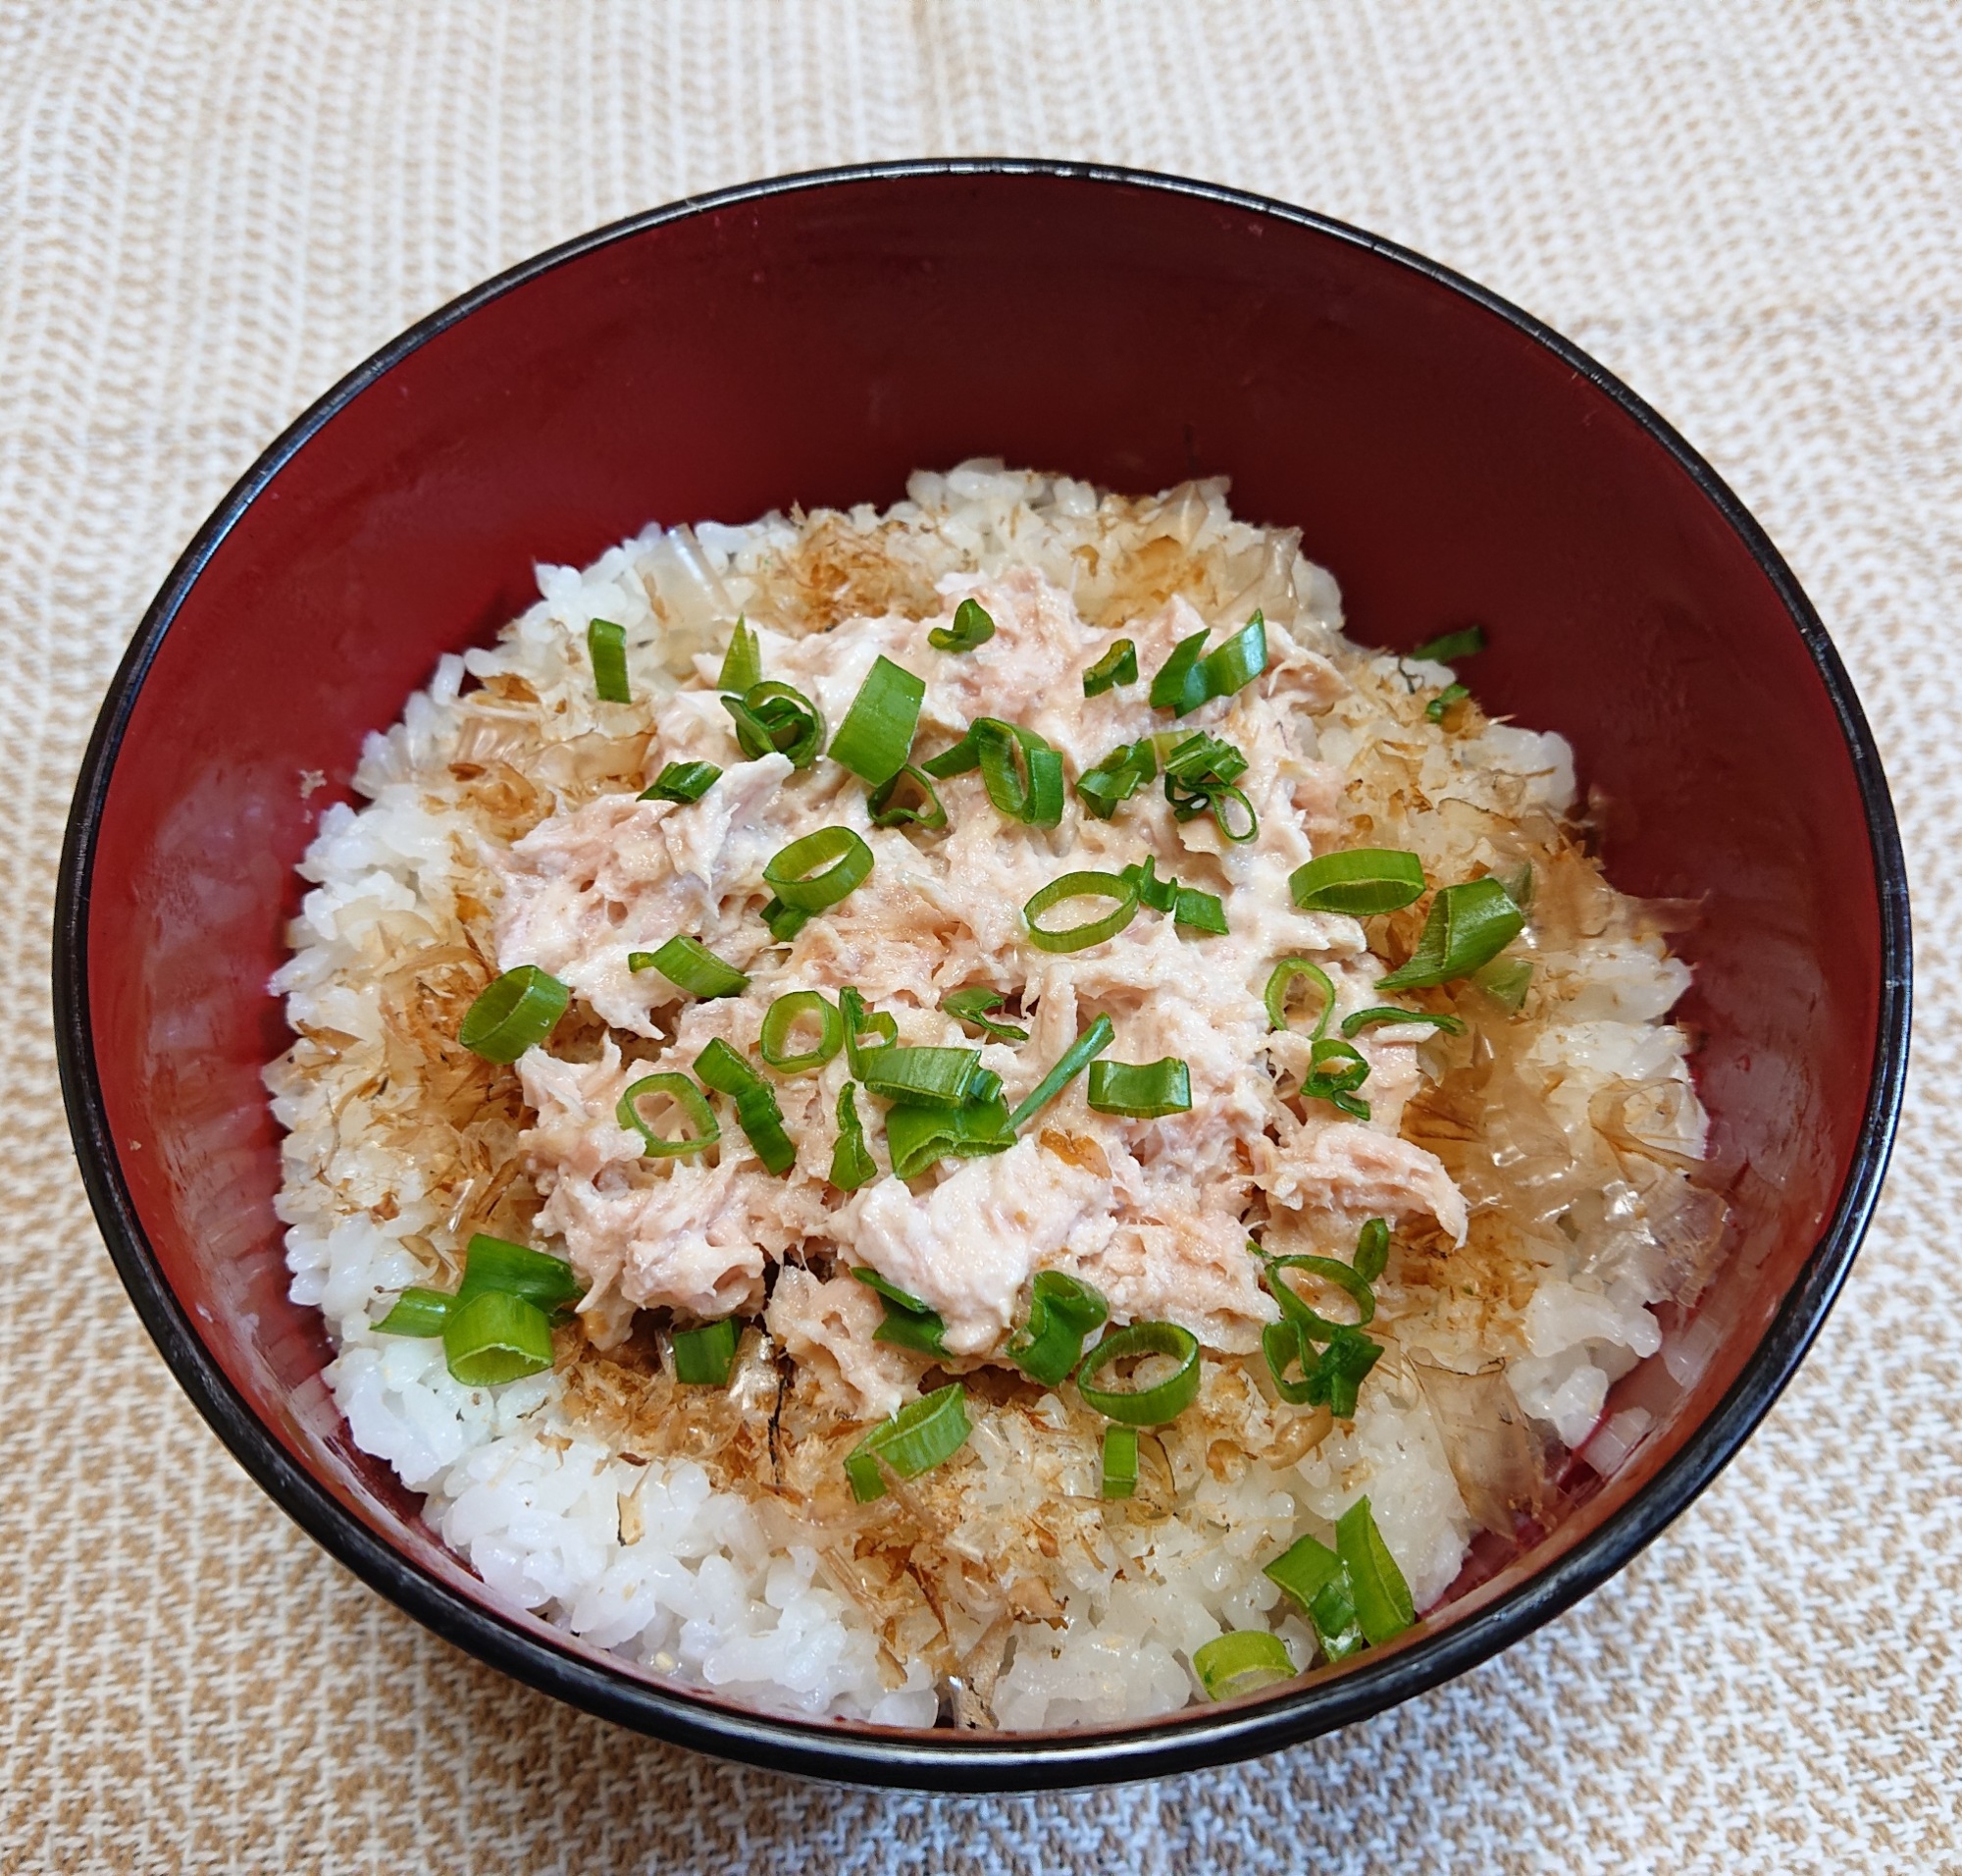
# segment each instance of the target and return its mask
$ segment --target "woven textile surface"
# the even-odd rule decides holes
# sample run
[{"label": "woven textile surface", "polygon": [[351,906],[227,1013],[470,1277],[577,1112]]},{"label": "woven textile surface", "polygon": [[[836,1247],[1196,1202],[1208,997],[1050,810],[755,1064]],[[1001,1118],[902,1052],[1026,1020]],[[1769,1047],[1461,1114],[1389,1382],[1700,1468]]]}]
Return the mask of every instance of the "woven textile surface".
[{"label": "woven textile surface", "polygon": [[[1962,580],[1962,7],[1810,3],[1084,4],[1071,0],[843,5],[577,0],[0,0],[0,699],[11,825],[0,851],[6,1228],[0,1235],[0,1552],[11,1590],[0,1624],[0,1870],[1221,1871],[1962,1870],[1962,1422],[1956,1381],[1961,901],[1948,832],[1962,814],[1953,681],[1932,662]],[[1922,943],[1915,1079],[1886,1195],[1850,1285],[1801,1375],[1736,1463],[1651,1549],[1583,1605],[1473,1674],[1362,1727],[1254,1765],[1103,1794],[990,1801],[846,1792],[748,1773],[630,1737],[512,1686],[426,1634],[327,1559],[252,1486],[179,1393],[120,1290],[76,1178],[58,1097],[45,989],[53,874],[74,773],[119,651],[184,540],[268,440],[342,372],[416,317],[508,263],[604,220],[712,186],[834,162],[959,151],[1094,157],[1233,182],[1368,226],[1454,265],[1544,317],[1634,385],[1715,461],[1785,550],[1841,648],[1877,728],[1904,824]]]}]

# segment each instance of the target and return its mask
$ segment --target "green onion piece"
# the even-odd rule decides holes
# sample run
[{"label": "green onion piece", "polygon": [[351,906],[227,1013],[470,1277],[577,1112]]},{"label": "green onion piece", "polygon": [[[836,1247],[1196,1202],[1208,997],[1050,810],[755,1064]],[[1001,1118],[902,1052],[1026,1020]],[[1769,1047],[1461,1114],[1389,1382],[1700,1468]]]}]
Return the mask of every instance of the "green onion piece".
[{"label": "green onion piece", "polygon": [[1173,913],[1175,924],[1181,927],[1216,935],[1225,935],[1229,929],[1222,901],[1218,896],[1181,885],[1177,889]]},{"label": "green onion piece", "polygon": [[1472,974],[1472,983],[1510,1011],[1517,1012],[1523,1005],[1531,981],[1533,966],[1528,959],[1502,959],[1486,965]]},{"label": "green onion piece", "polygon": [[787,906],[780,898],[774,897],[762,908],[760,915],[776,943],[789,944],[810,919],[812,913]]},{"label": "green onion piece", "polygon": [[975,1069],[968,1082],[962,1105],[970,1107],[995,1101],[1002,1093],[1002,1079],[998,1073],[985,1068]]},{"label": "green onion piece", "polygon": [[1358,1621],[1370,1645],[1380,1645],[1415,1625],[1416,1614],[1409,1587],[1374,1522],[1368,1497],[1364,1495],[1337,1521],[1336,1548],[1350,1579]]},{"label": "green onion piece", "polygon": [[1036,733],[991,719],[979,719],[969,732],[975,735],[981,772],[990,801],[1002,812],[1029,826],[1050,827],[1060,822],[1063,801],[1061,756]]},{"label": "green onion piece", "polygon": [[[616,1118],[621,1125],[639,1132],[644,1140],[643,1154],[657,1158],[683,1157],[701,1152],[720,1141],[720,1127],[713,1112],[694,1082],[680,1072],[662,1072],[638,1079],[627,1087],[616,1107]],[[659,1135],[640,1112],[640,1101],[658,1096],[667,1096],[692,1132],[672,1140]]]},{"label": "green onion piece", "polygon": [[1085,808],[1097,818],[1110,820],[1120,804],[1133,796],[1152,781],[1158,772],[1157,756],[1152,740],[1148,736],[1133,743],[1116,747],[1079,776],[1074,788]]},{"label": "green onion piece", "polygon": [[486,1289],[452,1310],[442,1331],[446,1363],[451,1376],[467,1387],[494,1386],[548,1369],[552,1363],[551,1325],[545,1313],[526,1298],[501,1290]]},{"label": "green onion piece", "polygon": [[1106,1427],[1103,1442],[1101,1496],[1106,1500],[1130,1499],[1136,1492],[1138,1462],[1138,1433],[1135,1428],[1113,1423]]},{"label": "green onion piece", "polygon": [[378,1332],[420,1337],[432,1337],[441,1334],[455,1299],[450,1294],[420,1286],[403,1289],[394,1305],[375,1327]]},{"label": "green onion piece", "polygon": [[848,1058],[852,1073],[861,1077],[863,1057],[866,1052],[861,1046],[861,1038],[867,1035],[877,1036],[884,1045],[896,1044],[898,1036],[897,1020],[891,1014],[871,1012],[856,989],[848,985],[839,994],[839,1005],[845,1021]]},{"label": "green onion piece", "polygon": [[[1262,1332],[1262,1347],[1274,1386],[1284,1401],[1293,1405],[1307,1404],[1315,1391],[1315,1375],[1317,1359],[1301,1324],[1289,1315],[1280,1320],[1264,1326]],[[1292,1366],[1301,1369],[1301,1380],[1290,1380],[1287,1373]]]},{"label": "green onion piece", "polygon": [[906,764],[925,690],[923,680],[883,656],[878,654],[830,744],[831,757],[875,788],[889,781]]},{"label": "green onion piece", "polygon": [[972,597],[961,600],[955,611],[951,628],[937,627],[929,631],[928,641],[935,649],[952,652],[964,652],[976,649],[994,636],[997,628],[990,614]]},{"label": "green onion piece", "polygon": [[891,1045],[861,1051],[857,1071],[868,1090],[888,1100],[918,1106],[958,1108],[967,1100],[971,1084],[981,1067],[978,1049]]},{"label": "green onion piece", "polygon": [[880,1467],[886,1467],[902,1479],[911,1479],[952,1457],[968,1438],[971,1429],[964,1407],[964,1389],[955,1381],[906,1405],[865,1436],[845,1459],[845,1468],[855,1501],[866,1504],[884,1496],[888,1488]]},{"label": "green onion piece", "polygon": [[1088,699],[1108,692],[1116,687],[1136,682],[1140,674],[1135,643],[1128,639],[1119,639],[1113,643],[1103,656],[1085,672],[1082,681],[1083,696]]},{"label": "green onion piece", "polygon": [[1204,657],[1199,652],[1208,634],[1205,630],[1181,641],[1153,680],[1149,695],[1151,704],[1182,717],[1211,700],[1232,695],[1265,670],[1266,647],[1264,614],[1257,610],[1245,628]]},{"label": "green onion piece", "polygon": [[[1327,1098],[1338,1092],[1353,1092],[1367,1080],[1370,1071],[1369,1064],[1351,1043],[1337,1038],[1321,1037],[1312,1044],[1310,1082],[1313,1086],[1312,1091],[1317,1098]],[[1312,1090],[1306,1084],[1304,1092]]]},{"label": "green onion piece", "polygon": [[624,627],[613,622],[594,618],[588,629],[588,646],[598,701],[628,704],[632,701],[626,663]]},{"label": "green onion piece", "polygon": [[836,1111],[839,1131],[828,1175],[830,1184],[840,1191],[854,1191],[877,1176],[878,1170],[869,1150],[855,1103],[855,1083],[848,1080],[840,1090]]},{"label": "green onion piece", "polygon": [[935,779],[946,779],[975,770],[981,765],[976,731],[979,721],[988,719],[977,719],[977,724],[972,726],[952,746],[919,765],[926,774]]},{"label": "green onion piece", "polygon": [[[774,999],[762,1020],[758,1051],[766,1065],[788,1075],[816,1070],[838,1054],[845,1041],[845,1021],[839,1010],[815,990],[803,989]],[[818,1027],[817,1041],[810,1049],[795,1053],[789,1048],[799,1024],[814,1017]]]},{"label": "green onion piece", "polygon": [[1531,861],[1527,860],[1509,878],[1501,880],[1509,895],[1523,912],[1531,910],[1536,890],[1536,875]]},{"label": "green onion piece", "polygon": [[1489,877],[1441,888],[1435,895],[1416,951],[1402,967],[1379,980],[1378,989],[1389,990],[1431,986],[1466,976],[1493,960],[1523,928],[1523,915],[1498,879]]},{"label": "green onion piece", "polygon": [[749,987],[749,976],[721,960],[690,935],[675,935],[649,954],[630,954],[631,968],[633,956],[645,956],[650,965],[682,989],[698,998],[713,999],[737,995]]},{"label": "green onion piece", "polygon": [[823,749],[824,722],[814,704],[797,689],[775,680],[755,683],[740,696],[724,695],[720,700],[734,721],[739,745],[752,760],[779,752],[798,769],[809,768]]},{"label": "green onion piece", "polygon": [[935,1356],[946,1355],[944,1337],[947,1326],[943,1317],[922,1300],[893,1284],[874,1270],[854,1267],[849,1274],[880,1295],[884,1305],[884,1319],[873,1336],[873,1340]]},{"label": "green onion piece", "polygon": [[756,635],[739,615],[721,667],[717,687],[721,692],[733,692],[741,697],[761,680],[760,656]]},{"label": "green onion piece", "polygon": [[1455,704],[1472,695],[1464,684],[1454,682],[1443,689],[1426,704],[1424,714],[1427,720],[1433,723],[1441,723],[1448,710]]},{"label": "green onion piece", "polygon": [[654,966],[654,952],[634,950],[628,953],[628,965],[631,972],[638,973]]},{"label": "green onion piece", "polygon": [[472,1236],[467,1245],[465,1271],[455,1299],[460,1305],[490,1289],[518,1296],[547,1311],[572,1303],[584,1293],[585,1287],[566,1260],[480,1232]]},{"label": "green onion piece", "polygon": [[1087,1094],[1088,1105],[1095,1111],[1130,1118],[1149,1119],[1191,1110],[1189,1066],[1181,1059],[1167,1058],[1150,1064],[1136,1065],[1100,1061],[1090,1065]]},{"label": "green onion piece", "polygon": [[1114,1040],[1114,1027],[1109,1016],[1100,1016],[1090,1027],[1082,1032],[1045,1077],[1015,1109],[1007,1121],[1011,1130],[1017,1132],[1045,1106],[1062,1092],[1069,1082]]},{"label": "green onion piece", "polygon": [[784,906],[810,913],[823,911],[843,900],[872,872],[874,861],[872,852],[860,836],[844,826],[827,826],[796,840],[778,852],[764,867],[763,876]]},{"label": "green onion piece", "polygon": [[1357,1622],[1353,1592],[1346,1569],[1339,1577],[1323,1589],[1316,1598],[1310,1613],[1325,1658],[1331,1662],[1339,1661],[1368,1644]]},{"label": "green onion piece", "polygon": [[1134,885],[1142,908],[1162,913],[1172,912],[1176,905],[1179,886],[1174,878],[1160,879],[1156,876],[1156,857],[1148,855],[1144,861],[1132,863],[1121,869],[1119,877],[1131,881]]},{"label": "green onion piece", "polygon": [[1210,1698],[1215,1701],[1246,1694],[1294,1677],[1296,1670],[1280,1638],[1267,1630],[1243,1630],[1226,1633],[1197,1648],[1192,1657],[1193,1667]]},{"label": "green onion piece", "polygon": [[[1076,1385],[1085,1402],[1109,1419],[1134,1426],[1156,1426],[1171,1421],[1197,1398],[1202,1381],[1200,1346],[1196,1337],[1182,1327],[1162,1321],[1137,1324],[1105,1338],[1085,1360],[1077,1373]],[[1122,1358],[1167,1356],[1179,1364],[1172,1374],[1143,1387],[1108,1388],[1097,1386],[1091,1378]]]},{"label": "green onion piece", "polygon": [[693,1065],[696,1075],[704,1085],[733,1098],[740,1126],[768,1172],[779,1176],[786,1174],[796,1163],[796,1151],[784,1129],[781,1110],[771,1089],[741,1055],[719,1037],[709,1042]]},{"label": "green onion piece", "polygon": [[1034,1277],[1028,1320],[1005,1347],[1007,1358],[1038,1382],[1050,1387],[1058,1386],[1079,1364],[1084,1338],[1109,1320],[1109,1305],[1103,1296],[1092,1286],[1064,1273],[1044,1270]]},{"label": "green onion piece", "polygon": [[740,1326],[735,1318],[727,1317],[691,1329],[675,1330],[672,1340],[675,1379],[682,1384],[726,1387],[740,1339]]},{"label": "green onion piece", "polygon": [[886,1141],[895,1175],[904,1180],[917,1176],[946,1156],[974,1157],[1006,1151],[1015,1143],[1006,1103],[998,1095],[956,1109],[900,1104],[889,1108],[885,1120]]},{"label": "green onion piece", "polygon": [[491,1062],[511,1064],[531,1048],[544,1041],[569,1005],[570,988],[536,965],[526,964],[508,970],[492,980],[475,999],[458,1031],[458,1041],[467,1049]]},{"label": "green onion piece", "polygon": [[1299,1604],[1305,1613],[1311,1612],[1317,1597],[1343,1575],[1344,1566],[1338,1553],[1310,1535],[1305,1535],[1265,1567],[1263,1572]]},{"label": "green onion piece", "polygon": [[[1310,1255],[1298,1255],[1268,1259],[1269,1286],[1293,1319],[1301,1322],[1314,1340],[1333,1340],[1344,1327],[1360,1327],[1372,1321],[1376,1307],[1369,1281],[1358,1270],[1338,1259]],[[1344,1326],[1330,1323],[1314,1312],[1301,1299],[1298,1292],[1275,1273],[1288,1269],[1301,1269],[1344,1290],[1356,1304],[1359,1314],[1356,1326]]]},{"label": "green onion piece", "polygon": [[[1031,942],[1039,949],[1053,953],[1071,953],[1105,942],[1121,932],[1133,920],[1140,906],[1136,881],[1119,874],[1097,871],[1071,871],[1032,895],[1023,909]],[[1041,915],[1066,901],[1082,897],[1108,898],[1117,902],[1115,909],[1102,917],[1058,930],[1045,928],[1038,922]]]},{"label": "green onion piece", "polygon": [[1382,1274],[1386,1266],[1390,1241],[1388,1224],[1383,1218],[1373,1218],[1367,1221],[1361,1228],[1354,1263],[1355,1274],[1366,1283],[1373,1283]]},{"label": "green onion piece", "polygon": [[655,779],[638,798],[642,800],[664,800],[686,805],[698,801],[724,773],[717,765],[704,761],[667,762]]},{"label": "green onion piece", "polygon": [[[870,820],[875,827],[892,827],[911,824],[930,831],[938,831],[948,826],[948,816],[929,776],[918,767],[906,762],[870,794],[867,805]],[[910,803],[900,799],[901,789],[911,789],[918,801]]]},{"label": "green onion piece", "polygon": [[998,1041],[1028,1041],[1030,1032],[1025,1028],[994,1019],[990,1014],[1006,1002],[1004,993],[980,986],[956,989],[941,998],[939,1007],[954,1016],[964,1025]]},{"label": "green onion piece", "polygon": [[1426,642],[1405,655],[1410,659],[1451,664],[1460,659],[1473,655],[1485,649],[1485,635],[1481,626],[1474,625],[1445,634]]},{"label": "green onion piece", "polygon": [[1406,1010],[1391,1006],[1377,1006],[1358,1012],[1345,1018],[1340,1026],[1342,1037],[1352,1038],[1366,1028],[1384,1023],[1396,1024],[1426,1023],[1434,1025],[1439,1031],[1452,1034],[1464,1034],[1465,1024],[1455,1016],[1426,1012]]},{"label": "green onion piece", "polygon": [[[1177,821],[1185,821],[1210,810],[1224,837],[1238,845],[1253,840],[1258,832],[1258,818],[1246,794],[1234,785],[1249,766],[1247,758],[1236,747],[1205,732],[1198,732],[1177,743],[1164,756],[1164,793]],[[1237,804],[1240,815],[1229,813],[1227,804]]]},{"label": "green onion piece", "polygon": [[1425,883],[1421,863],[1417,855],[1397,850],[1352,849],[1321,856],[1297,868],[1289,880],[1294,903],[1305,911],[1342,913],[1362,917],[1397,911],[1421,896]]},{"label": "green onion piece", "polygon": [[1345,1328],[1338,1332],[1323,1350],[1310,1381],[1310,1402],[1327,1405],[1335,1418],[1346,1420],[1354,1419],[1360,1386],[1382,1353],[1381,1343],[1356,1329]]},{"label": "green onion piece", "polygon": [[1325,1033],[1335,1003],[1334,985],[1324,970],[1305,958],[1291,957],[1280,961],[1269,975],[1265,994],[1265,1003],[1271,1030],[1278,1031],[1288,1028],[1287,1002],[1296,979],[1306,978],[1321,992],[1321,1006],[1313,1036],[1318,1040]]},{"label": "green onion piece", "polygon": [[1204,683],[1196,671],[1209,630],[1203,630],[1178,642],[1167,660],[1153,677],[1148,696],[1152,707],[1169,709],[1178,715],[1186,714],[1207,701]]}]

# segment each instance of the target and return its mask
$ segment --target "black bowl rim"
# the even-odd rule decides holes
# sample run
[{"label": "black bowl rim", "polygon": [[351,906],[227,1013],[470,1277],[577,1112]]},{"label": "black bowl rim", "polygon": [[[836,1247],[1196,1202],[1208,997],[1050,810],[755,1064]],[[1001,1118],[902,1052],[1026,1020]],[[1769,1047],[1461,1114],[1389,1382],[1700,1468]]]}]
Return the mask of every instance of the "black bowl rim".
[{"label": "black bowl rim", "polygon": [[[915,160],[828,168],[724,188],[613,222],[527,259],[425,317],[343,378],[268,447],[200,528],[147,610],[110,686],[80,771],[61,857],[55,920],[53,984],[58,1068],[82,1178],[112,1258],[138,1314],[182,1388],[245,1470],[293,1520],[337,1560],[436,1634],[544,1694],[649,1736],[772,1770],[850,1782],[951,1792],[1042,1790],[1168,1775],[1265,1752],[1354,1723],[1463,1673],[1555,1617],[1623,1567],[1711,1482],[1773,1405],[1818,1332],[1846,1276],[1878,1198],[1903,1095],[1910,1016],[1911,944],[1905,863],[1883,764],[1854,689],[1818,615],[1771,540],[1714,469],[1641,398],[1570,341],[1504,298],[1413,250],[1315,212],[1216,184],[1107,165],[1002,157]],[[1741,540],[1781,599],[1830,696],[1854,766],[1871,839],[1883,933],[1878,1042],[1857,1151],[1832,1220],[1743,1371],[1717,1406],[1641,1491],[1544,1571],[1437,1635],[1263,1703],[1198,1710],[1183,1718],[1062,1736],[843,1732],[822,1722],[725,1709],[560,1650],[429,1577],[338,1504],[259,1421],[203,1344],[161,1273],[122,1176],[96,1071],[87,1000],[87,916],[96,840],[115,759],[149,664],[189,590],[226,535],[300,447],[360,392],[423,343],[508,290],[566,262],[671,221],[783,194],[874,181],[996,175],[1051,177],[1193,196],[1365,248],[1458,293],[1536,340],[1613,400],[1666,449]]]}]

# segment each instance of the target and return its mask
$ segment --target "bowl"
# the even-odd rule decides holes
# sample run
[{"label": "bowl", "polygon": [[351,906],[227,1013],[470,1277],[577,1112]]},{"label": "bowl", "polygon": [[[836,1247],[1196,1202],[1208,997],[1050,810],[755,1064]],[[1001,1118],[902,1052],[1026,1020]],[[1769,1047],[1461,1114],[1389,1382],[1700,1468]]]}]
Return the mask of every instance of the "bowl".
[{"label": "bowl", "polygon": [[[1883,771],[1855,695],[1816,614],[1769,540],[1710,467],[1614,377],[1530,316],[1415,253],[1313,214],[1189,181],[1058,164],[984,160],[871,167],[765,182],[631,218],[530,260],[422,321],[346,378],[271,446],[196,535],[146,615],[110,689],[79,778],[61,865],[54,980],[61,1071],[80,1168],[109,1248],[138,1312],[193,1403],[272,1498],[341,1562],[439,1635],[559,1699],[680,1744],[802,1774],[946,1790],[1033,1788],[1156,1775],[1263,1751],[1370,1715],[1490,1656],[1604,1581],[1673,1519],[1734,1452],[1789,1379],[1845,1276],[1880,1186],[1901,1092],[1908,1031],[1909,935],[1903,865]],[[1480,698],[1530,725],[1564,732],[1600,802],[1607,870],[1624,891],[1703,904],[1678,945],[1696,972],[1684,1006],[1731,1208],[1730,1255],[1695,1318],[1610,1396],[1624,1436],[1570,1479],[1568,1515],[1530,1543],[1484,1544],[1448,1604],[1396,1643],[1262,1696],[1107,1731],[993,1736],[791,1720],[665,1685],[504,1606],[417,1521],[417,1500],[351,1443],[321,1376],[331,1354],[317,1314],[289,1303],[277,1219],[278,1142],[259,1073],[288,1038],[267,986],[299,894],[293,867],[324,806],[345,796],[364,731],[392,722],[441,651],[484,641],[530,600],[536,560],[580,564],[645,524],[898,498],[909,469],[990,454],[1133,492],[1226,473],[1240,515],[1304,528],[1306,549],[1340,578],[1355,638],[1399,648],[1469,618],[1500,626],[1479,668]]]}]

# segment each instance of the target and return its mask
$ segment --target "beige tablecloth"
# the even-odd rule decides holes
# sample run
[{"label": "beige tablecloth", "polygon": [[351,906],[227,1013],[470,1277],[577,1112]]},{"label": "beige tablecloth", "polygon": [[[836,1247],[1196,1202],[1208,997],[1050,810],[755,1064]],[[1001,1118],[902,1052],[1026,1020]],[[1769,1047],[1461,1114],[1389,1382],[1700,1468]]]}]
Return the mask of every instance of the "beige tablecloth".
[{"label": "beige tablecloth", "polygon": [[[1954,639],[1962,543],[1962,7],[1796,0],[1401,4],[1007,0],[843,5],[577,0],[0,0],[0,700],[9,833],[0,850],[5,1231],[0,1231],[0,1868],[157,1870],[1333,1871],[1962,1869],[1962,1432],[1957,1400],[1958,899],[1951,831],[1962,805]],[[1886,1197],[1850,1286],[1800,1379],[1737,1463],[1649,1552],[1580,1608],[1466,1679],[1364,1727],[1253,1766],[1103,1795],[997,1802],[852,1794],[749,1774],[641,1741],[518,1690],[427,1635],[315,1550],[250,1485],[181,1398],[123,1298],[80,1194],[59,1108],[44,988],[53,871],[75,767],[120,648],[185,538],[265,443],[336,377],[412,319],[503,265],[605,219],[713,185],[838,161],[942,152],[1056,153],[1177,171],[1267,191],[1386,233],[1459,267],[1550,320],[1630,381],[1715,460],[1786,551],[1845,653],[1885,751],[1914,868],[1923,950],[1917,1073]]]}]

